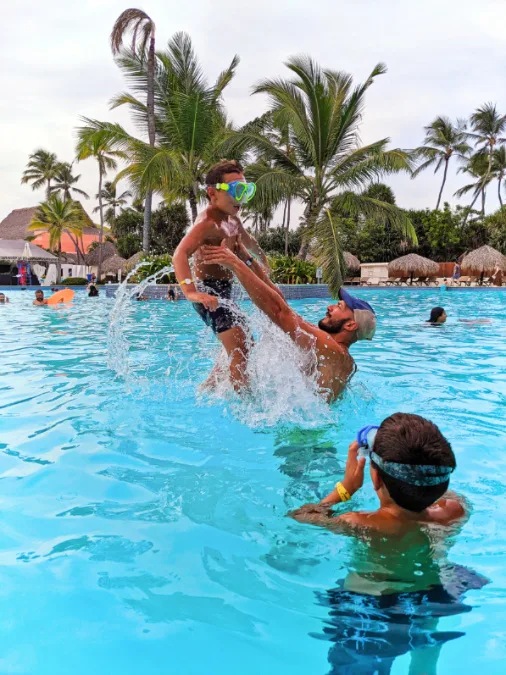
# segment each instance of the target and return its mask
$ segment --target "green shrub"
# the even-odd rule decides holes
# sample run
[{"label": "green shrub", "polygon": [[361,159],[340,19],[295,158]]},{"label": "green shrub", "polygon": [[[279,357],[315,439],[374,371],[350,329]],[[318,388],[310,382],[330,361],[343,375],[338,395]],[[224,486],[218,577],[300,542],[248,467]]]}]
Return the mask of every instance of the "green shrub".
[{"label": "green shrub", "polygon": [[312,283],[316,283],[316,267],[313,263],[288,256],[277,256],[268,258],[271,269],[271,279],[276,283],[303,284]]},{"label": "green shrub", "polygon": [[[172,256],[167,254],[154,256],[146,256],[143,261],[145,263],[130,280],[132,283],[138,283],[143,280],[161,270],[165,267],[172,265]],[[166,274],[156,281],[160,284],[173,283],[176,281],[174,273]]]},{"label": "green shrub", "polygon": [[62,286],[63,285],[70,285],[74,286],[81,285],[87,285],[89,281],[85,278],[75,277],[67,277],[61,281]]}]

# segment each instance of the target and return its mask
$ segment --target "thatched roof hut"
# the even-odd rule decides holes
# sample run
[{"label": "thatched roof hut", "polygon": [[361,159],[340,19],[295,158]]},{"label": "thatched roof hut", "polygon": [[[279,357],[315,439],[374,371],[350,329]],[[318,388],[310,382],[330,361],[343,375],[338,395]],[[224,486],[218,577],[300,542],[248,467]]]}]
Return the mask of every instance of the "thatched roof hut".
[{"label": "thatched roof hut", "polygon": [[347,270],[350,271],[360,271],[360,261],[357,257],[344,250],[343,255]]},{"label": "thatched roof hut", "polygon": [[498,264],[503,273],[506,271],[506,257],[491,246],[485,245],[467,254],[463,259],[461,265],[463,272],[467,274],[482,275],[486,274],[491,275]]},{"label": "thatched roof hut", "polygon": [[389,263],[388,268],[388,273],[390,277],[402,276],[406,277],[410,276],[411,280],[415,276],[433,276],[438,274],[439,270],[439,265],[433,261],[424,257],[412,253],[398,258]]},{"label": "thatched roof hut", "polygon": [[[112,242],[106,241],[101,244],[102,250],[102,264],[106,260],[116,254],[119,257],[117,249],[115,245]],[[86,261],[89,266],[98,266],[99,258],[99,253],[100,245],[97,245],[91,252],[87,254]]]},{"label": "thatched roof hut", "polygon": [[106,259],[102,266],[102,272],[105,274],[117,274],[119,270],[124,270],[127,262],[127,260],[116,254]]},{"label": "thatched roof hut", "polygon": [[137,264],[141,261],[144,255],[143,251],[139,251],[129,258],[127,259],[125,269],[126,272],[129,272],[135,268]]}]

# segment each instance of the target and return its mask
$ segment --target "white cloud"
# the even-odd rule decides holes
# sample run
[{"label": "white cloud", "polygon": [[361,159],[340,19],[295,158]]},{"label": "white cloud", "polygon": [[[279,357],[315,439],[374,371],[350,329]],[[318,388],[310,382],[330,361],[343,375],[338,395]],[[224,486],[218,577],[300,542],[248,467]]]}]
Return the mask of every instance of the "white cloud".
[{"label": "white cloud", "polygon": [[[226,100],[230,116],[240,124],[264,111],[265,98],[250,95],[251,86],[260,78],[284,75],[283,61],[290,55],[306,51],[324,66],[351,72],[360,82],[378,61],[386,62],[389,72],[378,79],[368,94],[362,134],[364,142],[388,136],[397,147],[414,147],[423,138],[423,126],[439,114],[467,117],[475,107],[492,100],[505,112],[503,28],[506,17],[506,5],[498,0],[445,0],[382,0],[320,0],[310,3],[305,0],[258,0],[252,5],[219,5],[198,0],[188,3],[170,3],[154,0],[140,4],[156,20],[158,45],[162,45],[177,29],[189,32],[208,76],[215,77],[237,52],[242,58],[237,77],[227,91]],[[0,42],[2,62],[9,65],[0,73],[0,119],[1,123],[0,166],[0,218],[12,209],[34,204],[44,196],[19,183],[29,153],[41,146],[56,152],[62,159],[71,160],[75,141],[74,130],[80,115],[126,122],[125,113],[108,110],[108,100],[125,86],[111,58],[108,36],[115,19],[125,7],[124,0],[21,0],[3,8]],[[426,173],[414,182],[405,177],[391,178],[400,205],[417,207],[434,206],[441,177]],[[84,190],[96,194],[96,168],[91,160],[79,165]],[[445,196],[449,199],[464,178],[451,174]],[[496,197],[491,195],[490,205],[496,205]],[[91,212],[92,202],[85,204]]]}]

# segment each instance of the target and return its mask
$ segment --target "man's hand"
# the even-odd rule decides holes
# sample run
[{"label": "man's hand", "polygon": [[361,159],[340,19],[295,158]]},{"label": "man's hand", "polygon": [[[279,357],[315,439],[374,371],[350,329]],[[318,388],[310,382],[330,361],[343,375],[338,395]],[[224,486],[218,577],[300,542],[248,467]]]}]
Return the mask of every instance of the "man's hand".
[{"label": "man's hand", "polygon": [[[359,446],[356,440],[350,444],[348,451],[348,455],[345,474],[342,484],[351,496],[362,487],[364,479],[364,469],[366,461],[365,457],[358,457]],[[341,502],[337,490],[334,489],[331,493],[320,502],[321,505],[331,505]]]},{"label": "man's hand", "polygon": [[[204,246],[201,248],[203,260],[205,264],[214,265],[220,265],[233,271],[239,261],[238,257],[226,245],[225,239],[220,246]],[[242,247],[242,244],[235,243],[235,249],[238,245]]]},{"label": "man's hand", "polygon": [[218,297],[205,293],[194,291],[187,294],[187,299],[191,302],[203,304],[207,309],[211,311],[215,311],[218,307]]},{"label": "man's hand", "polygon": [[301,523],[316,524],[333,516],[333,514],[329,507],[321,504],[308,503],[295,510],[289,512],[287,515],[292,518]]}]

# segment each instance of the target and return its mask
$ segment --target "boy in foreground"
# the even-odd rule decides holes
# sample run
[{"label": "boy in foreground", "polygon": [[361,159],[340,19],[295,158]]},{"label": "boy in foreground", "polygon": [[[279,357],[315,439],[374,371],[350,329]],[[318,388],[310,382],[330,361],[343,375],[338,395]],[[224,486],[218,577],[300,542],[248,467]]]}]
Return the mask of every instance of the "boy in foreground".
[{"label": "boy in foreground", "polygon": [[[289,514],[299,522],[317,525],[355,537],[346,578],[338,581],[336,587],[317,594],[319,604],[327,608],[330,614],[321,633],[313,637],[330,641],[329,659],[332,675],[352,675],[389,674],[397,657],[410,652],[409,675],[436,675],[438,658],[443,643],[464,635],[462,631],[437,630],[439,619],[472,611],[472,607],[461,602],[464,592],[484,586],[488,580],[471,570],[448,561],[448,548],[466,518],[462,500],[448,493],[450,475],[457,465],[450,445],[435,424],[417,415],[396,413],[383,421],[380,427],[366,427],[359,432],[357,440],[350,445],[344,479],[318,504],[308,504]],[[349,512],[335,515],[332,510],[333,505],[348,501],[363,485],[366,456],[359,456],[359,451],[370,458],[370,475],[380,503],[378,510]]]},{"label": "boy in foreground", "polygon": [[[255,260],[252,254],[257,255],[263,266],[268,269],[267,259],[257,242],[244,228],[238,216],[241,205],[251,200],[256,190],[255,184],[246,182],[241,166],[237,162],[223,161],[211,168],[206,178],[207,194],[210,204],[197,218],[194,225],[180,242],[173,256],[173,264],[176,277],[183,293],[207,325],[211,327],[226,350],[230,361],[230,378],[235,389],[239,391],[247,385],[246,371],[248,348],[247,332],[243,314],[231,300],[233,272],[219,265],[207,264],[203,259],[201,247],[205,245],[219,246],[223,243],[234,251],[239,237],[249,254],[246,264],[251,267]],[[188,260],[193,256],[193,275]]]}]

